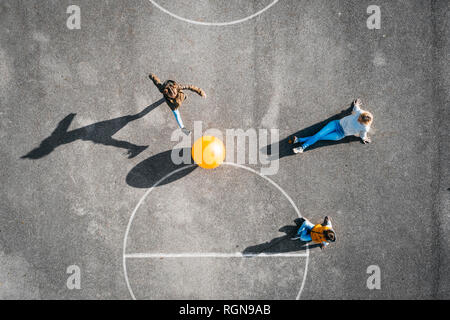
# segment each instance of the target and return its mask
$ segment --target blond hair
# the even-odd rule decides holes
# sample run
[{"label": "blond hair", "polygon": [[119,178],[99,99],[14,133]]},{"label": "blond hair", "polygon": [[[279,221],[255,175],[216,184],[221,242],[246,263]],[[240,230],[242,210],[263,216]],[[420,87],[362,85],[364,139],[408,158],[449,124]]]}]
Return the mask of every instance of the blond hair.
[{"label": "blond hair", "polygon": [[373,119],[373,115],[369,112],[366,111],[362,113],[361,114],[358,119],[359,122],[365,125],[370,125],[372,123]]}]

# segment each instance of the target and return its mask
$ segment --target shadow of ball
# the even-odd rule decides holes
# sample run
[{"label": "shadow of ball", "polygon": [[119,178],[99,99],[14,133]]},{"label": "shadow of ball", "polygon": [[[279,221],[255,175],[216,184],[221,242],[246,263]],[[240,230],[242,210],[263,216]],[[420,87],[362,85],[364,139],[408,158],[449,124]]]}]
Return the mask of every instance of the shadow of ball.
[{"label": "shadow of ball", "polygon": [[144,160],[131,169],[126,178],[126,182],[129,186],[137,188],[150,188],[167,175],[178,169],[190,166],[190,167],[180,171],[163,180],[158,186],[168,184],[186,176],[198,167],[196,165],[184,164],[174,164],[171,158],[172,152],[178,153],[180,157],[186,153],[190,155],[191,151],[190,147],[185,149],[181,149],[169,150],[150,157]]}]

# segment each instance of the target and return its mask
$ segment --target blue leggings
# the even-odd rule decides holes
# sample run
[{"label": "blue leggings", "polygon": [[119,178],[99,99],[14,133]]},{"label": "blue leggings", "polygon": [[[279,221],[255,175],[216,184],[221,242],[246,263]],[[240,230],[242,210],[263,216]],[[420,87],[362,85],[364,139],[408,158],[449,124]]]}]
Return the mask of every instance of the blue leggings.
[{"label": "blue leggings", "polygon": [[179,109],[176,109],[172,111],[178,124],[180,128],[184,128],[184,125],[180,114],[178,110]]},{"label": "blue leggings", "polygon": [[313,224],[306,220],[305,220],[297,232],[297,236],[299,236],[301,241],[308,242],[312,241],[312,239],[310,233],[314,226]]},{"label": "blue leggings", "polygon": [[323,140],[331,140],[335,141],[340,140],[345,137],[345,135],[341,125],[340,124],[339,120],[333,120],[323,127],[319,132],[314,135],[309,137],[299,138],[298,141],[302,142],[302,148],[305,149],[318,141]]}]

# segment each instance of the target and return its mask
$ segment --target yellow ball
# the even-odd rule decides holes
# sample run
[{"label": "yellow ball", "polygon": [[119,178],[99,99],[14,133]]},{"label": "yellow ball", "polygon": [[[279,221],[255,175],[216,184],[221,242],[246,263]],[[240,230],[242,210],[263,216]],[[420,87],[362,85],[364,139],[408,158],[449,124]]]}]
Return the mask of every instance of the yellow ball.
[{"label": "yellow ball", "polygon": [[192,147],[192,157],[195,163],[201,167],[205,169],[213,169],[221,165],[225,158],[225,148],[223,142],[219,139],[213,136],[203,136],[195,141]]}]

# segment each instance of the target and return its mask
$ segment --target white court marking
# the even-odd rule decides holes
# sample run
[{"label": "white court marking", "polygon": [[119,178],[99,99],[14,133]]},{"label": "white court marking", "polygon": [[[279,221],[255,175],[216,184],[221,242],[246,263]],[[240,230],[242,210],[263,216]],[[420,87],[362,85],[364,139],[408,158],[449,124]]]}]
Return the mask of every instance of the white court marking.
[{"label": "white court marking", "polygon": [[226,26],[240,23],[251,19],[261,14],[277,3],[280,0],[275,0],[264,8],[257,12],[244,18],[227,22],[205,22],[188,19],[175,14],[166,9],[153,0],[149,0],[152,4],[160,10],[169,15],[179,20],[189,23],[198,25],[211,26]]},{"label": "white court marking", "polygon": [[206,252],[202,253],[197,253],[132,253],[126,254],[126,258],[182,258],[234,258],[257,257],[268,257],[266,258],[275,257],[305,257],[308,255],[305,253],[277,253],[271,254],[259,253],[244,253],[240,252],[230,253],[224,253]]},{"label": "white court marking", "polygon": [[[173,175],[186,169],[191,168],[196,165],[189,165],[175,170],[163,177],[158,181],[149,189],[143,195],[133,211],[127,226],[124,238],[123,247],[123,265],[125,280],[130,294],[133,300],[137,300],[129,282],[126,264],[126,258],[139,258],[143,259],[148,258],[196,258],[200,257],[207,258],[238,258],[261,257],[305,257],[306,259],[304,272],[301,286],[295,300],[299,300],[304,287],[308,269],[309,257],[309,248],[306,243],[306,253],[291,253],[269,254],[253,254],[231,253],[150,253],[126,253],[128,235],[133,221],[137,211],[148,195],[163,181]],[[221,165],[228,165],[243,169],[256,174],[275,186],[288,200],[296,212],[299,218],[302,218],[299,210],[291,198],[279,185],[269,178],[250,168],[236,163],[225,162]]]}]

